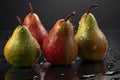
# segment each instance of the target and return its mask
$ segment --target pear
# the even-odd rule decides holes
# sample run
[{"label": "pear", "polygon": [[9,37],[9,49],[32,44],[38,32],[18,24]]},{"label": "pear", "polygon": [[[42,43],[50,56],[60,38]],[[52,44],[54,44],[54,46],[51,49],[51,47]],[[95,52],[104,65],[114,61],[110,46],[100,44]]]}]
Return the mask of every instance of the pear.
[{"label": "pear", "polygon": [[[33,38],[29,30],[25,26],[21,24],[22,25],[18,25],[15,29],[11,37],[7,42],[5,45],[4,50],[4,55],[7,62],[16,67],[27,67],[32,66],[33,62],[34,64],[38,58],[40,54],[40,52],[41,50],[39,45],[37,41],[35,41],[37,40]],[[19,17],[18,19],[20,20]]]},{"label": "pear", "polygon": [[79,22],[79,26],[76,34],[75,35],[75,39],[78,45],[78,50],[79,54],[78,52],[80,58],[83,60],[96,61],[97,61],[101,60],[104,56],[108,47],[108,42],[105,35],[104,34],[99,27],[95,18],[93,14],[91,13],[90,12],[91,9],[95,7],[97,7],[97,5],[96,4],[92,4],[94,5],[90,6],[86,13],[85,12],[83,16],[82,16],[80,21]]},{"label": "pear", "polygon": [[38,15],[35,13],[33,11],[32,5],[30,3],[28,4],[31,11],[32,12],[28,13],[24,19],[23,25],[24,24],[26,28],[27,26],[30,31],[32,35],[38,42],[41,47],[42,47],[43,42],[44,38],[48,35],[48,33],[42,24],[40,20]]},{"label": "pear", "polygon": [[59,19],[55,24],[48,35],[44,40],[43,45],[43,49],[45,56],[48,61],[49,62],[53,65],[67,65],[71,63],[77,56],[78,49],[77,44],[74,37],[73,30],[73,26],[71,22],[70,23],[69,18],[75,14],[75,12],[73,12],[73,13],[69,15],[64,19]]}]

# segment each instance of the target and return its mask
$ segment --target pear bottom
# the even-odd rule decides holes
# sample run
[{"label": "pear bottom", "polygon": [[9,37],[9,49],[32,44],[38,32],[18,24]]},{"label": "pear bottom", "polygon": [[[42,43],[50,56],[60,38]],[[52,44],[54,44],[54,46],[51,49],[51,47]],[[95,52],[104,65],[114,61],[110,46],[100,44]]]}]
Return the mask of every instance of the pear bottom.
[{"label": "pear bottom", "polygon": [[77,44],[79,44],[78,47],[79,48],[78,51],[78,55],[82,60],[93,61],[98,61],[102,59],[103,59],[104,55],[105,56],[107,48],[108,48],[107,40],[102,39],[102,40],[97,41],[99,42],[95,42],[87,41],[88,42],[84,41]]}]

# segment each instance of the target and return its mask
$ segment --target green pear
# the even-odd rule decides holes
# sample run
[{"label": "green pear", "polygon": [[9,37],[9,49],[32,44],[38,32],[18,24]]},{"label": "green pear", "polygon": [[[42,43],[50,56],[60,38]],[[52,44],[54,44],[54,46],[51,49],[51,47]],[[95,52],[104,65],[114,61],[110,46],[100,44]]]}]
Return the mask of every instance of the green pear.
[{"label": "green pear", "polygon": [[102,59],[103,58],[108,47],[108,43],[106,38],[104,34],[99,27],[95,18],[93,14],[91,13],[90,12],[91,9],[95,7],[97,7],[97,5],[92,5],[87,11],[81,18],[80,22],[79,20],[79,25],[78,30],[75,36],[75,39],[78,45],[79,51],[78,51],[79,53],[78,54],[80,58],[84,60],[97,61]]},{"label": "green pear", "polygon": [[32,65],[38,58],[40,54],[41,49],[40,48],[39,44],[37,43],[36,39],[33,38],[29,30],[25,27],[23,26],[25,25],[18,25],[14,31],[11,37],[7,42],[4,48],[4,54],[5,58],[7,61],[7,62],[16,67],[27,67]]}]

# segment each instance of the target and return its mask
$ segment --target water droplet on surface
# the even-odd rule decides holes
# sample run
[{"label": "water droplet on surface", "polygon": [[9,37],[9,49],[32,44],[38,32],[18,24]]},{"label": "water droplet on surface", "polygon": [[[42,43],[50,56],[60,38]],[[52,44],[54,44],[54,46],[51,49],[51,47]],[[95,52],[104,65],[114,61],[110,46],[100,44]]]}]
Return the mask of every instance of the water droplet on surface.
[{"label": "water droplet on surface", "polygon": [[74,51],[76,50],[73,46],[72,51],[72,52],[76,52]]},{"label": "water droplet on surface", "polygon": [[47,69],[50,65],[50,63],[42,61],[40,64],[40,69],[41,67],[42,71],[46,71]]},{"label": "water droplet on surface", "polygon": [[120,73],[120,71],[108,71],[104,74],[106,75],[110,75],[109,76],[115,75]]},{"label": "water droplet on surface", "polygon": [[91,27],[87,27],[88,31],[90,28]]},{"label": "water droplet on surface", "polygon": [[107,67],[109,70],[115,66],[116,65],[112,63],[108,63],[108,66]]},{"label": "water droplet on surface", "polygon": [[71,63],[74,64],[76,63],[75,60]]},{"label": "water droplet on surface", "polygon": [[44,61],[47,61],[46,57],[45,59],[44,57]]},{"label": "water droplet on surface", "polygon": [[93,46],[92,49],[96,49],[97,48],[97,44]]},{"label": "water droplet on surface", "polygon": [[75,62],[79,61],[80,59],[78,56],[75,60]]},{"label": "water droplet on surface", "polygon": [[108,65],[108,69],[112,68],[110,67],[112,66]]},{"label": "water droplet on surface", "polygon": [[104,74],[109,75],[110,75],[114,73],[116,71],[108,71]]},{"label": "water droplet on surface", "polygon": [[86,79],[87,78],[95,77],[95,74],[90,74],[88,75],[84,75],[80,78]]},{"label": "water droplet on surface", "polygon": [[44,65],[44,64],[43,60],[40,64],[40,65]]},{"label": "water droplet on surface", "polygon": [[74,28],[75,28],[75,26],[71,26]]},{"label": "water droplet on surface", "polygon": [[60,76],[65,76],[65,74],[64,73],[60,73]]},{"label": "water droplet on surface", "polygon": [[81,37],[80,40],[83,40],[83,37]]},{"label": "water droplet on surface", "polygon": [[44,62],[41,62],[40,65],[41,68],[44,69],[46,68],[46,65],[45,67]]},{"label": "water droplet on surface", "polygon": [[33,79],[34,80],[38,80],[38,76],[34,76]]}]

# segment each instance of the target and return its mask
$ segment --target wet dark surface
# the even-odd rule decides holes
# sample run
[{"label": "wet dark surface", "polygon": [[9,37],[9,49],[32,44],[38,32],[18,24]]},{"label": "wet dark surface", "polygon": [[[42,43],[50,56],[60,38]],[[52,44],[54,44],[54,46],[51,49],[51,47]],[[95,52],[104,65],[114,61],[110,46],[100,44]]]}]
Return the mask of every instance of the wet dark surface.
[{"label": "wet dark surface", "polygon": [[103,60],[100,61],[96,63],[90,62],[83,62],[78,58],[72,62],[72,64],[68,66],[52,66],[42,58],[39,60],[40,62],[35,64],[33,67],[29,68],[15,68],[8,64],[4,58],[3,53],[3,49],[6,42],[9,38],[11,34],[12,31],[0,31],[0,80],[120,80],[120,30],[103,30],[108,40],[109,47],[107,52]]}]

